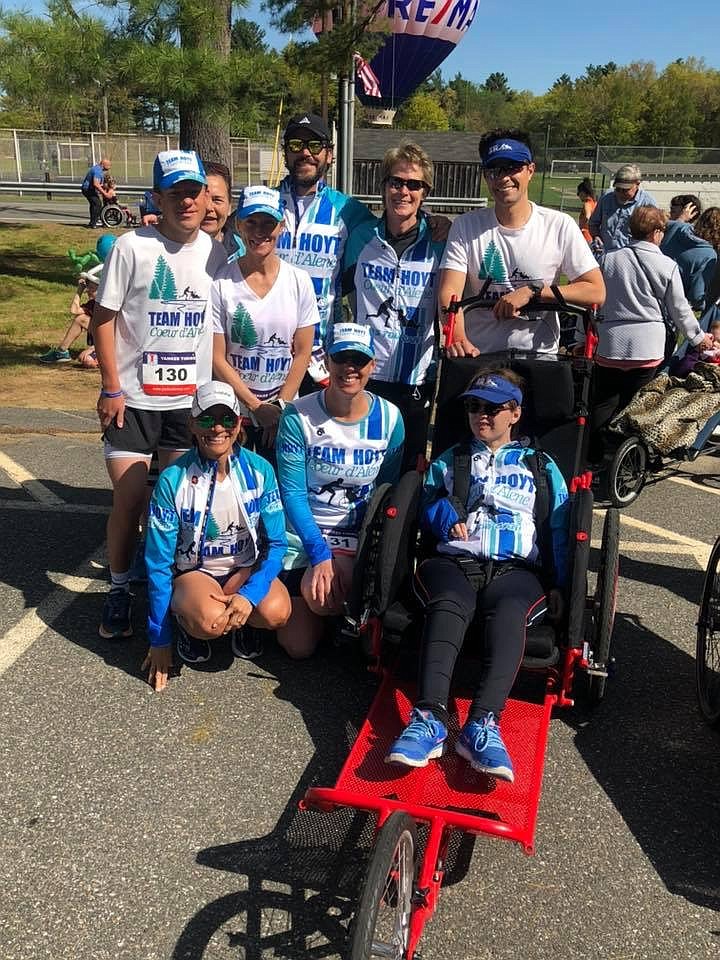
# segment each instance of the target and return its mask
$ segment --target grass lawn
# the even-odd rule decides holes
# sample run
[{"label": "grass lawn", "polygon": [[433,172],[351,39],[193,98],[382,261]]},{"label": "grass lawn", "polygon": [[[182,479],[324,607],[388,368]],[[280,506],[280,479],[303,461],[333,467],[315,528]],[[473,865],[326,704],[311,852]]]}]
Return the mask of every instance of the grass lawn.
[{"label": "grass lawn", "polygon": [[[0,370],[3,405],[73,409],[91,409],[95,406],[99,382],[98,372],[85,370],[75,364],[45,365],[37,363],[37,356],[59,343],[70,322],[69,306],[73,296],[77,277],[75,269],[67,255],[68,247],[81,254],[93,249],[101,232],[50,223],[23,224],[0,224]],[[70,351],[75,357],[85,345],[84,339],[78,339]]]}]

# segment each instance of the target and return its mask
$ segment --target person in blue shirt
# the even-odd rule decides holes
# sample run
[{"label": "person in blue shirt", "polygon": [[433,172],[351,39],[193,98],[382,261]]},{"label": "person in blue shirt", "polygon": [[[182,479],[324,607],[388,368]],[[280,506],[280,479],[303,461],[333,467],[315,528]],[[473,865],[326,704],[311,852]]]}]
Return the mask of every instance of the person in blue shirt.
[{"label": "person in blue shirt", "polygon": [[[546,615],[559,616],[562,603],[558,589],[565,583],[569,516],[567,488],[559,469],[549,457],[541,456],[512,435],[522,413],[523,380],[505,369],[484,371],[474,379],[463,395],[472,439],[445,452],[429,466],[421,506],[421,525],[436,542],[436,553],[418,566],[415,590],[425,609],[418,693],[409,723],[389,750],[385,762],[420,768],[443,753],[448,736],[448,701],[453,671],[468,629],[478,613],[485,619],[481,677],[455,749],[476,770],[510,782],[514,779],[512,761],[503,742],[498,723],[524,653],[526,629]],[[537,475],[545,470],[550,536],[539,533],[536,517]],[[458,451],[466,454],[467,473],[460,475]]]},{"label": "person in blue shirt", "polygon": [[99,163],[93,165],[88,171],[81,185],[81,191],[88,201],[89,205],[89,219],[88,228],[102,228],[101,215],[104,198],[109,200],[114,192],[106,188],[103,182],[105,174],[111,167],[111,162],[108,157],[103,156]]},{"label": "person in blue shirt", "polygon": [[285,580],[292,598],[292,615],[286,627],[278,631],[278,643],[294,658],[311,656],[323,634],[325,618],[339,616],[351,584],[360,530],[368,504],[378,484],[395,482],[399,477],[404,435],[402,418],[397,407],[366,389],[375,367],[371,328],[355,324],[334,324],[328,346],[329,387],[287,404],[281,416],[276,445],[280,489],[288,521],[288,552],[285,559]]},{"label": "person in blue shirt", "polygon": [[149,671],[149,682],[158,692],[166,686],[171,665],[172,613],[176,622],[178,655],[187,663],[196,664],[211,659],[210,641],[230,633],[232,653],[245,659],[258,653],[253,648],[249,653],[243,642],[244,625],[271,630],[283,625],[291,612],[288,592],[277,578],[287,546],[284,516],[274,471],[268,462],[236,443],[241,435],[240,406],[230,385],[212,380],[198,388],[192,402],[190,426],[195,446],[161,473],[151,499],[147,527],[145,554],[148,584],[148,637],[151,645],[141,669]]},{"label": "person in blue shirt", "polygon": [[421,206],[433,186],[433,164],[426,152],[417,144],[406,143],[386,151],[381,168],[384,213],[379,221],[361,224],[353,232],[346,243],[342,293],[349,295],[351,310],[356,322],[369,325],[373,331],[376,368],[369,385],[370,391],[395,403],[402,413],[405,429],[404,470],[415,468],[420,455],[425,456],[438,357],[437,291],[439,267],[445,243],[433,239],[428,220]]},{"label": "person in blue shirt", "polygon": [[591,237],[601,239],[604,253],[627,246],[631,241],[629,226],[629,218],[638,206],[658,206],[653,196],[640,187],[641,179],[641,170],[636,164],[625,164],[618,169],[613,180],[613,188],[602,195],[589,220],[588,227]]}]

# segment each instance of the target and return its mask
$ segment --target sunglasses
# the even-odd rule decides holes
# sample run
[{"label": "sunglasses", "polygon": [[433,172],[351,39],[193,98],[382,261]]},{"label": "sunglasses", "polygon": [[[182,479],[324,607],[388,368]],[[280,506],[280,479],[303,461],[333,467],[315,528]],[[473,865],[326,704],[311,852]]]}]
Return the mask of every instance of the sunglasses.
[{"label": "sunglasses", "polygon": [[226,429],[231,429],[235,428],[238,422],[238,417],[233,414],[224,414],[217,416],[208,413],[202,414],[195,418],[196,423],[200,429],[208,430],[213,428],[215,425],[219,425]]},{"label": "sunglasses", "polygon": [[427,188],[424,181],[416,179],[406,179],[396,176],[389,176],[385,181],[391,189],[398,190],[398,191],[406,188],[411,192],[416,192]]},{"label": "sunglasses", "polygon": [[327,141],[321,140],[305,140],[298,138],[294,138],[286,141],[286,147],[292,152],[300,153],[304,148],[308,149],[312,156],[317,156],[329,145]]},{"label": "sunglasses", "polygon": [[490,167],[486,167],[484,171],[487,178],[492,179],[501,178],[507,176],[511,176],[521,172],[527,165],[527,163],[514,162],[512,163],[498,164]]},{"label": "sunglasses", "polygon": [[366,366],[372,360],[367,355],[358,351],[347,350],[349,351],[340,351],[331,355],[331,360],[339,365],[351,365],[358,368]]},{"label": "sunglasses", "polygon": [[506,403],[501,404],[488,402],[472,398],[465,399],[465,408],[467,413],[485,415],[490,417],[494,417],[501,412],[509,409]]}]

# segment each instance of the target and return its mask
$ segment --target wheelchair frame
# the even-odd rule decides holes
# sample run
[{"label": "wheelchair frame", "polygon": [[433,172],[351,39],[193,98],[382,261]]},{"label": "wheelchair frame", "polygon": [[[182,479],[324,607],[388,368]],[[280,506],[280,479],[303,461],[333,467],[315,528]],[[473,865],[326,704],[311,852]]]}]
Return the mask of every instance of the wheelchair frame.
[{"label": "wheelchair frame", "polygon": [[[516,779],[512,785],[478,773],[452,752],[425,767],[399,770],[383,763],[387,749],[407,721],[413,702],[413,685],[397,681],[383,649],[384,628],[392,618],[393,593],[403,585],[394,574],[390,589],[383,581],[382,550],[389,545],[409,550],[414,540],[406,535],[409,505],[418,503],[421,474],[405,474],[396,487],[379,489],[369,507],[358,550],[368,567],[357,568],[347,632],[361,638],[381,681],[374,702],[333,787],[309,787],[299,808],[329,810],[348,807],[376,814],[376,840],[350,933],[349,960],[377,957],[413,960],[425,925],[436,909],[446,867],[448,848],[453,830],[516,841],[528,855],[533,853],[550,717],[555,707],[572,707],[575,673],[580,670],[587,674],[586,699],[596,703],[605,693],[618,578],[619,522],[617,510],[609,509],[604,520],[602,564],[593,596],[586,595],[593,506],[592,473],[581,468],[591,365],[587,359],[560,361],[576,365],[582,385],[573,412],[579,435],[568,485],[571,502],[570,540],[571,572],[565,613],[549,657],[525,656],[524,667],[545,672],[544,692],[534,701],[509,697],[503,715],[503,732],[514,760]],[[466,718],[470,700],[456,695],[451,710],[451,737]],[[589,319],[589,311],[563,303],[563,308]],[[473,297],[457,306],[485,305],[488,301]],[[423,853],[418,840],[418,823],[426,830]]]}]

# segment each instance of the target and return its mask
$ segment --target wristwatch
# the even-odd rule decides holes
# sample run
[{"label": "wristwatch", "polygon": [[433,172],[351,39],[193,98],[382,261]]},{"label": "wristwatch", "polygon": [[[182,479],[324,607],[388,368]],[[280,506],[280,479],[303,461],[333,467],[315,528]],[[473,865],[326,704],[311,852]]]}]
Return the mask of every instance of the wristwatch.
[{"label": "wristwatch", "polygon": [[270,401],[269,400],[269,404],[278,407],[282,411],[286,406],[288,402],[283,399],[278,397]]},{"label": "wristwatch", "polygon": [[540,296],[545,286],[544,282],[540,281],[532,281],[527,285],[533,293],[533,296]]}]

